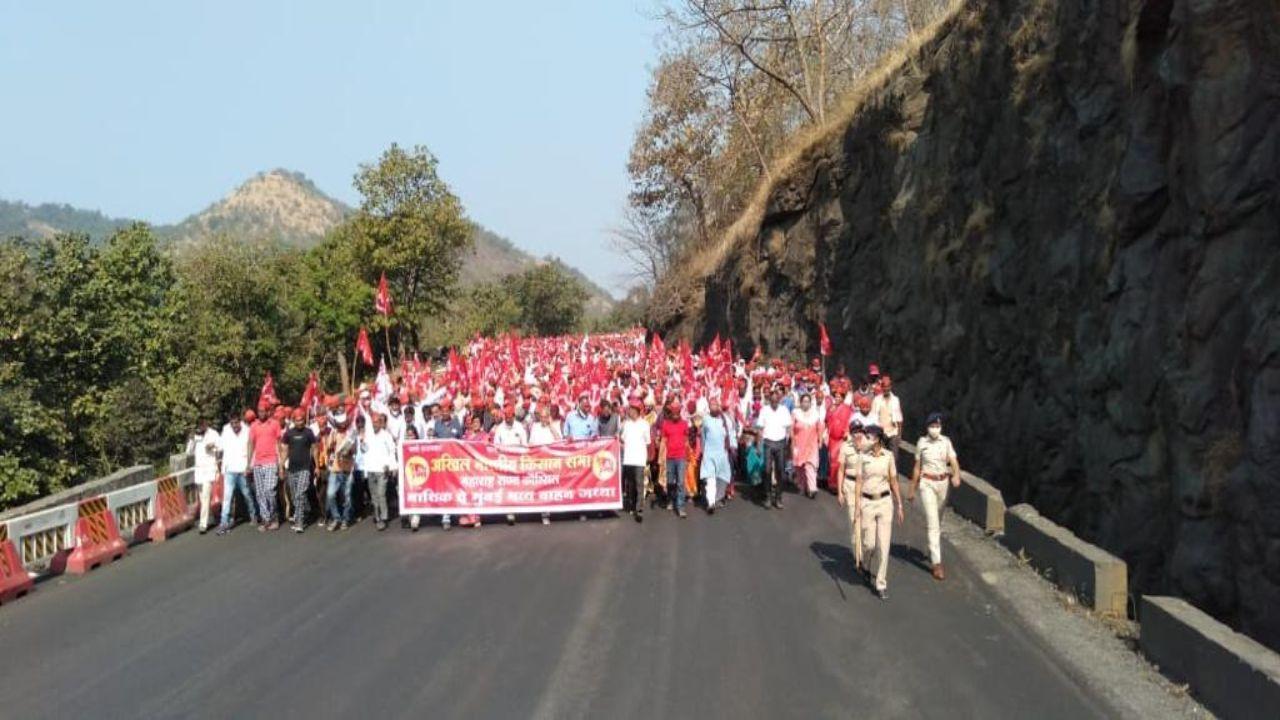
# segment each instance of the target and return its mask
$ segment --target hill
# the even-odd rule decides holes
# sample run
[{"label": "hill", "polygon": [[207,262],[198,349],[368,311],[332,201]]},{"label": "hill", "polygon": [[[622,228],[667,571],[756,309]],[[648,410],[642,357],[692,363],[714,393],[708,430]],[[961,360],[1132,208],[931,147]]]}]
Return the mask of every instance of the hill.
[{"label": "hill", "polygon": [[179,242],[190,242],[217,235],[249,239],[273,239],[292,246],[307,247],[318,243],[330,229],[338,225],[350,210],[346,205],[322,192],[303,174],[279,169],[256,174],[220,200],[173,226],[159,228],[160,232]]},{"label": "hill", "polygon": [[0,237],[22,236],[27,237],[45,237],[61,232],[84,233],[99,240],[133,221],[126,219],[110,218],[97,211],[78,209],[69,205],[48,203],[32,206],[25,203],[0,200]]},{"label": "hill", "polygon": [[[239,238],[274,239],[287,244],[305,248],[319,242],[327,232],[339,224],[352,209],[321,191],[301,173],[276,169],[256,175],[204,210],[161,232],[181,242],[221,235]],[[463,264],[459,280],[464,286],[496,280],[542,261],[505,239],[476,223],[474,252]],[[575,269],[574,273],[589,290],[588,316],[603,315],[612,307],[612,301],[607,293]]]},{"label": "hill", "polygon": [[[257,174],[234,189],[223,198],[176,224],[156,227],[157,233],[178,243],[189,243],[217,237],[251,240],[272,240],[303,249],[315,245],[353,210],[349,206],[323,192],[302,173],[280,169],[274,169]],[[132,221],[110,218],[96,211],[81,210],[65,205],[46,204],[34,207],[18,202],[0,201],[0,237],[16,235],[39,237],[61,232],[83,232],[99,240]],[[464,261],[460,279],[463,286],[496,280],[543,261],[476,223],[475,228],[475,247],[471,256]],[[578,270],[570,268],[589,291],[587,317],[605,315],[614,305],[609,293],[590,281]]]}]

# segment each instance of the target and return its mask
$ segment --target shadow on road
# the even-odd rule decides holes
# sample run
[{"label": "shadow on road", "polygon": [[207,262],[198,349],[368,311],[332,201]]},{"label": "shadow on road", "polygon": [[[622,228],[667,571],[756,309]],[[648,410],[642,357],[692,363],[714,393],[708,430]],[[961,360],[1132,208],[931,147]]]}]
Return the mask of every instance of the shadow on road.
[{"label": "shadow on road", "polygon": [[927,573],[931,572],[932,569],[926,554],[917,548],[903,544],[891,544],[890,553],[891,557],[906,562]]},{"label": "shadow on road", "polygon": [[[816,541],[810,544],[811,551],[818,560],[823,571],[830,576],[840,592],[842,598],[846,597],[841,583],[870,589],[861,573],[856,568],[852,550],[847,545]],[[890,548],[890,557],[909,564],[927,574],[932,570],[927,557],[920,549],[904,544],[892,544]]]},{"label": "shadow on road", "polygon": [[818,560],[823,571],[830,577],[840,593],[842,599],[847,599],[843,588],[842,583],[855,586],[865,586],[862,576],[856,569],[853,554],[850,548],[842,544],[838,544],[816,541],[810,544],[811,551]]}]

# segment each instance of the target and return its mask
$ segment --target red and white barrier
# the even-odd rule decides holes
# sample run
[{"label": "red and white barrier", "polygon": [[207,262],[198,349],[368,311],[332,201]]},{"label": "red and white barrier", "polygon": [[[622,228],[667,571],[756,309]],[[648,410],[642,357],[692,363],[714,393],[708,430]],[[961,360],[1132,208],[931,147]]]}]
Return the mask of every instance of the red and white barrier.
[{"label": "red and white barrier", "polygon": [[32,589],[33,583],[21,562],[12,542],[8,538],[7,525],[0,524],[0,603],[5,603],[24,595]]},{"label": "red and white barrier", "polygon": [[195,518],[187,501],[183,490],[176,475],[169,475],[158,480],[154,509],[155,517],[151,524],[148,535],[152,542],[163,542],[174,535],[188,529],[193,525]]},{"label": "red and white barrier", "polygon": [[65,559],[65,571],[75,574],[83,574],[105,563],[122,558],[127,552],[127,547],[119,532],[115,516],[110,509],[105,497],[100,496],[82,501],[78,504],[78,515],[75,532],[75,547]]}]

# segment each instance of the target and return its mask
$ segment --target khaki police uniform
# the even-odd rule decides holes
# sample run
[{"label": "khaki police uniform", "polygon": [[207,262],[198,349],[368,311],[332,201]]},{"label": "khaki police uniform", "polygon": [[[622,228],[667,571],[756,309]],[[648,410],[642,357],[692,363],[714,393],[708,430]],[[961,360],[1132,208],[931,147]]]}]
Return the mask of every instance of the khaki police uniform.
[{"label": "khaki police uniform", "polygon": [[940,523],[940,513],[945,504],[948,494],[952,475],[951,462],[957,458],[951,442],[944,434],[935,440],[926,435],[917,440],[916,464],[921,468],[919,488],[922,509],[925,516],[927,530],[928,548],[931,564],[935,566],[941,564]]},{"label": "khaki police uniform", "polygon": [[887,589],[887,570],[890,548],[894,504],[889,478],[897,474],[893,454],[883,447],[879,455],[869,454],[863,455],[860,517],[862,534],[863,565],[875,574],[874,586],[878,592]]},{"label": "khaki police uniform", "polygon": [[842,487],[851,530],[851,544],[855,551],[855,562],[861,563],[860,550],[859,525],[855,510],[855,480],[864,456],[854,444],[850,434],[840,446],[836,468],[842,483]]}]

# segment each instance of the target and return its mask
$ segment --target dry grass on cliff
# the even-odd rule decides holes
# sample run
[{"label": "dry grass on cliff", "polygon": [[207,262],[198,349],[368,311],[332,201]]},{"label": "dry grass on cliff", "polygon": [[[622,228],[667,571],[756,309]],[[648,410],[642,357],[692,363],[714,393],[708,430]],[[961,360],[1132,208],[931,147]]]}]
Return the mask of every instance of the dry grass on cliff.
[{"label": "dry grass on cliff", "polygon": [[779,179],[787,177],[801,160],[814,148],[829,141],[847,127],[869,98],[884,87],[893,76],[914,59],[924,45],[938,37],[942,30],[956,20],[962,9],[971,4],[966,0],[953,0],[950,6],[933,22],[919,29],[905,42],[883,58],[879,64],[838,100],[837,104],[822,123],[811,125],[792,136],[771,165],[770,173],[760,181],[750,200],[736,220],[708,246],[695,253],[683,267],[682,273],[697,286],[719,267],[731,249],[755,235],[759,230],[768,201]]}]

